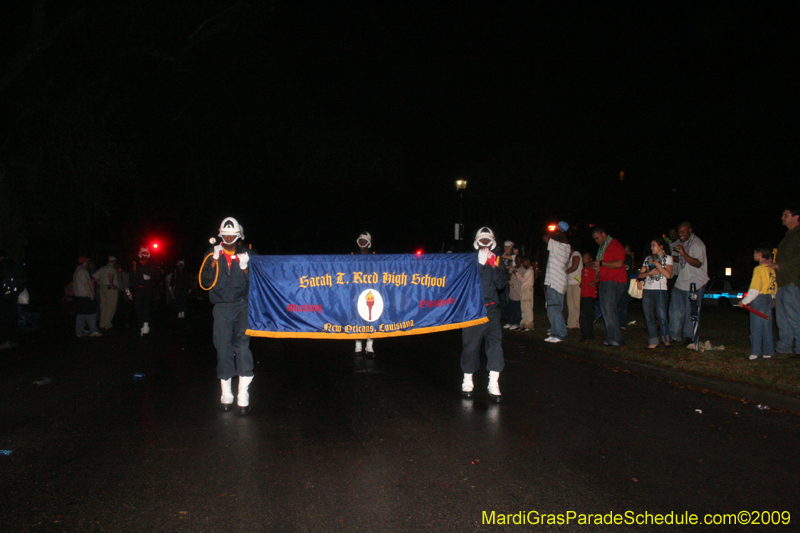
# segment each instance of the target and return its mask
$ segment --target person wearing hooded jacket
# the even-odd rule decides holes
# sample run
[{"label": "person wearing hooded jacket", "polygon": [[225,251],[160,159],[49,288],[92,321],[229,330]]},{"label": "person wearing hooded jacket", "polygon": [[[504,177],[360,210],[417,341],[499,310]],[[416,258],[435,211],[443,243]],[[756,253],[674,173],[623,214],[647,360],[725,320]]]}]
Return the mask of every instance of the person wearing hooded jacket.
[{"label": "person wearing hooded jacket", "polygon": [[461,367],[464,374],[462,385],[462,398],[473,398],[473,374],[480,368],[480,346],[484,341],[489,375],[489,383],[487,389],[491,399],[498,403],[503,399],[499,387],[499,375],[504,368],[504,358],[502,348],[502,337],[501,314],[498,295],[506,286],[506,272],[500,257],[495,254],[496,242],[494,234],[490,228],[482,227],[477,233],[473,246],[478,250],[477,267],[480,273],[483,296],[489,322],[462,329],[462,344]]},{"label": "person wearing hooded jacket", "polygon": [[209,299],[213,305],[213,339],[217,354],[217,375],[220,380],[222,393],[219,406],[225,411],[231,410],[233,406],[232,378],[238,375],[238,386],[237,403],[239,414],[246,415],[250,411],[249,388],[254,376],[254,361],[249,345],[250,338],[246,333],[248,326],[249,282],[249,254],[243,244],[237,241],[244,240],[243,229],[235,218],[229,217],[222,221],[219,232],[220,242],[207,252],[202,264],[199,275],[200,288],[209,292]]}]

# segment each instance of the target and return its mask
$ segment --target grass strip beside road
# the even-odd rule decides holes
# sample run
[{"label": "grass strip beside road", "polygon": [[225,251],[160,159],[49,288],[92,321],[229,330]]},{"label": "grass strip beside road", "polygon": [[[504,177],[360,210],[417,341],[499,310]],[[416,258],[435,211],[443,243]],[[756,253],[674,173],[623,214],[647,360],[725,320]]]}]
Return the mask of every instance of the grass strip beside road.
[{"label": "grass strip beside road", "polygon": [[[607,347],[602,345],[605,336],[602,318],[595,322],[594,340],[582,343],[579,329],[569,329],[566,344],[615,356],[698,374],[761,387],[784,393],[800,396],[800,359],[777,354],[770,360],[759,359],[750,362],[749,312],[740,308],[704,306],[701,312],[699,333],[701,342],[710,341],[713,350],[697,352],[679,343],[667,350],[661,345],[655,350],[647,350],[648,338],[640,301],[636,299],[630,303],[628,317],[627,331],[622,333],[626,343],[623,347]],[[540,298],[535,305],[534,331],[513,334],[545,338],[549,326],[543,303]],[[774,337],[777,343],[778,334],[775,328]]]}]

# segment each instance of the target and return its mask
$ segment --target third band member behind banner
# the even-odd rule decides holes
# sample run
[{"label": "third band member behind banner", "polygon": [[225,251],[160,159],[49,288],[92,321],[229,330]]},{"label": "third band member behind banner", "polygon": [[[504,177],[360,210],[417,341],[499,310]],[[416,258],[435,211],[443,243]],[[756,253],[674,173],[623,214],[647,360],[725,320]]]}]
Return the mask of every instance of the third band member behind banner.
[{"label": "third band member behind banner", "polygon": [[[358,237],[357,242],[359,249],[359,254],[366,255],[375,252],[369,252],[372,245],[370,233],[365,231]],[[368,338],[366,341],[366,349],[365,349],[367,357],[373,359],[375,358],[373,338]],[[361,340],[355,340],[355,356],[362,356],[363,345]]]},{"label": "third band member behind banner", "polygon": [[161,272],[155,264],[149,261],[150,257],[149,247],[141,246],[139,253],[139,259],[132,263],[130,288],[126,291],[129,298],[133,300],[136,313],[140,336],[144,336],[150,334],[150,326],[155,290],[161,278]]},{"label": "third band member behind banner", "polygon": [[233,406],[232,377],[238,376],[237,405],[242,416],[250,412],[249,395],[249,386],[253,379],[254,361],[249,345],[250,337],[245,333],[248,328],[249,256],[245,247],[236,241],[244,240],[243,229],[235,218],[229,217],[222,221],[219,231],[220,243],[207,253],[200,270],[200,288],[209,291],[209,299],[213,305],[213,337],[218,359],[217,373],[220,380],[222,393],[220,403],[221,408],[227,412]]},{"label": "third band member behind banner", "polygon": [[473,398],[473,375],[480,367],[480,343],[485,340],[485,350],[489,375],[488,392],[492,400],[499,403],[503,400],[499,387],[499,375],[504,367],[504,358],[502,348],[502,331],[498,292],[506,286],[506,273],[501,260],[495,253],[496,241],[494,234],[490,228],[482,227],[476,234],[474,246],[478,251],[478,266],[486,309],[489,322],[462,329],[462,344],[461,367],[464,374],[462,385],[462,398]]}]

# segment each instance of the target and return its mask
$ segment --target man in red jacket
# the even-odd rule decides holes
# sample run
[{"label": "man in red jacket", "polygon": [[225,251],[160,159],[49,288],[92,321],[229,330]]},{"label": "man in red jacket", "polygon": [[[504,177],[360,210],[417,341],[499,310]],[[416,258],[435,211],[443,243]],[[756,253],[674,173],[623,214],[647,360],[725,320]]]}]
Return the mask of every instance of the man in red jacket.
[{"label": "man in red jacket", "polygon": [[600,247],[595,259],[590,266],[597,272],[599,280],[598,292],[601,310],[606,330],[606,337],[603,344],[607,346],[620,346],[624,344],[618,310],[620,300],[627,289],[628,280],[624,266],[625,250],[619,241],[608,235],[604,228],[596,227],[591,235]]}]

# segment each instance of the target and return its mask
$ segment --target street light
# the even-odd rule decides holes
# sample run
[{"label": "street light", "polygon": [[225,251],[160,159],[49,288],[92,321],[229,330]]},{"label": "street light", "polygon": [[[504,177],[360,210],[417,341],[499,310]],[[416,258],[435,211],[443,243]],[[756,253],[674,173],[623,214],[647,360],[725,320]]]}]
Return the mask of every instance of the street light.
[{"label": "street light", "polygon": [[459,195],[460,214],[459,221],[455,226],[455,238],[458,243],[459,251],[463,251],[463,238],[464,226],[463,203],[463,195],[467,185],[467,180],[463,179],[457,179],[455,182],[456,190],[458,191]]}]

